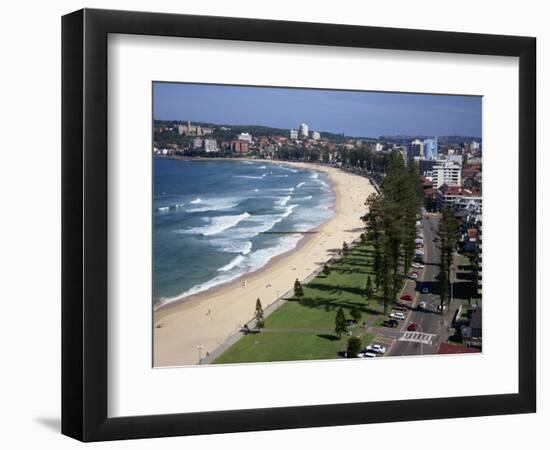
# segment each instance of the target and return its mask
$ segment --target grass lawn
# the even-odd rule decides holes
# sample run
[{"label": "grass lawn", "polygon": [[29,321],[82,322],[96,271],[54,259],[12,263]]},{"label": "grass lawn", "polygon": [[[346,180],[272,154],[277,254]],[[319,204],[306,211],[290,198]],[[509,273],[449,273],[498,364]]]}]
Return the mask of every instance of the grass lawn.
[{"label": "grass lawn", "polygon": [[[346,349],[348,337],[343,335],[339,341],[336,336],[301,332],[262,332],[257,334],[252,334],[245,336],[215,360],[213,364],[262,362],[331,359],[338,358],[338,352]],[[363,338],[363,346],[367,345],[373,340],[373,335],[367,333]]]},{"label": "grass lawn", "polygon": [[[372,271],[372,250],[367,244],[359,244],[350,250],[349,254],[340,261],[330,266],[331,270],[329,276],[319,275],[303,287],[305,297],[300,301],[293,299],[288,301],[277,310],[267,317],[265,332],[244,336],[215,360],[214,364],[227,363],[329,359],[338,357],[338,352],[345,349],[347,345],[347,335],[338,340],[333,331],[337,309],[344,308],[346,318],[350,318],[350,311],[354,306],[360,309],[362,316],[358,323],[368,320],[378,323],[385,318],[380,314],[382,307],[376,299],[367,302],[364,296],[366,281],[369,273],[374,284],[374,275]],[[373,337],[367,333],[363,338],[365,346]],[[361,329],[355,326],[354,335]]]}]

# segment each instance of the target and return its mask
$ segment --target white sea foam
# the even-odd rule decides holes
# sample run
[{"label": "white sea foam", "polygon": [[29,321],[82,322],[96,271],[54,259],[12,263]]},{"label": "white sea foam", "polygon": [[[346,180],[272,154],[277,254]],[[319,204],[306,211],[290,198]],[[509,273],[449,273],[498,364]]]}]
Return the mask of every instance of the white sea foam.
[{"label": "white sea foam", "polygon": [[305,182],[301,182],[296,186],[296,190],[297,189],[306,184]]},{"label": "white sea foam", "polygon": [[201,198],[197,198],[189,202],[192,204],[196,204],[201,203],[202,199],[201,201]]},{"label": "white sea foam", "polygon": [[171,211],[175,211],[180,209],[184,206],[184,202],[180,204],[170,205],[162,207],[158,207],[157,210],[158,211],[162,213],[170,212]]},{"label": "white sea foam", "polygon": [[279,206],[285,206],[291,198],[291,196],[289,195],[284,197],[283,197],[274,202],[276,203],[275,204]]},{"label": "white sea foam", "polygon": [[227,273],[217,276],[203,283],[194,286],[177,296],[168,298],[161,298],[157,306],[158,307],[189,296],[203,292],[209,289],[222,284],[227,283],[239,277],[242,273],[235,271]]},{"label": "white sea foam", "polygon": [[239,201],[234,198],[219,198],[215,199],[208,199],[200,202],[201,206],[192,208],[187,208],[186,211],[190,213],[203,212],[222,210],[233,208],[239,205]]},{"label": "white sea foam", "polygon": [[283,211],[279,214],[271,214],[251,216],[237,229],[231,230],[224,234],[224,237],[239,239],[251,239],[257,236],[261,233],[264,233],[271,230],[274,226],[292,214],[297,204],[287,206],[277,207]]},{"label": "white sea foam", "polygon": [[195,234],[201,234],[204,236],[208,236],[217,234],[229,229],[235,226],[243,220],[251,216],[246,212],[238,215],[230,215],[214,217],[210,218],[210,224],[203,227],[198,227],[183,231],[186,233]]},{"label": "white sea foam", "polygon": [[295,234],[286,236],[279,238],[276,245],[266,248],[257,250],[249,255],[246,262],[249,271],[254,271],[263,267],[273,258],[289,251],[293,249],[304,236],[300,234]]},{"label": "white sea foam", "polygon": [[254,188],[254,192],[258,192],[260,190],[256,188],[255,190]]},{"label": "white sea foam", "polygon": [[158,306],[199,293],[220,285],[234,280],[244,274],[258,270],[265,266],[272,258],[287,252],[293,249],[304,236],[300,234],[281,237],[274,246],[258,250],[245,257],[238,255],[229,263],[217,270],[223,273],[205,282],[196,285],[179,295],[172,298],[162,298]]},{"label": "white sea foam", "polygon": [[284,170],[291,171],[289,172],[296,173],[300,171],[283,165],[278,165],[278,167]]},{"label": "white sea foam", "polygon": [[238,255],[229,262],[229,263],[222,267],[218,269],[218,272],[226,272],[232,269],[240,264],[245,258],[243,255]]},{"label": "white sea foam", "polygon": [[236,178],[253,179],[262,179],[265,175],[260,176],[242,175],[235,175]]},{"label": "white sea foam", "polygon": [[243,255],[247,255],[251,250],[253,245],[251,241],[234,239],[219,239],[211,240],[212,245],[216,246],[221,251],[229,253],[238,253]]},{"label": "white sea foam", "polygon": [[309,196],[299,197],[294,197],[294,200],[302,201],[303,200],[311,200],[313,198],[312,195],[307,195]]}]

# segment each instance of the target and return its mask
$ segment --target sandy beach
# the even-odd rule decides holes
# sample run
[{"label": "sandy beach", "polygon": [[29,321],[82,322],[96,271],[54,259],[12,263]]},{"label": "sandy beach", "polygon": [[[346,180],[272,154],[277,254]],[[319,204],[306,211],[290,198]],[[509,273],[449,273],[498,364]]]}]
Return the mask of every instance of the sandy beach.
[{"label": "sandy beach", "polygon": [[200,345],[202,357],[214,350],[252,318],[256,300],[260,298],[264,308],[276,301],[278,292],[280,296],[292,289],[295,279],[303,280],[330,258],[341,248],[344,241],[351,242],[361,234],[363,223],[360,218],[366,211],[364,204],[367,197],[375,191],[368,179],[347,173],[335,168],[302,163],[284,163],[296,167],[320,171],[328,174],[335,199],[335,216],[318,228],[316,233],[309,234],[301,240],[297,248],[292,251],[275,258],[259,271],[244,275],[235,281],[166,305],[154,311],[153,315],[154,349],[154,367],[190,365],[198,363]]}]

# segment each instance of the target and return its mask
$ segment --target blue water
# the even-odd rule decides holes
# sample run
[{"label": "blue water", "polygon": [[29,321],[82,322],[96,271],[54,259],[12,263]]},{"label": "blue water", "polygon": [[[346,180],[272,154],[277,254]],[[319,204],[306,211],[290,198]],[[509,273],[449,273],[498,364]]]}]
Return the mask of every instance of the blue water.
[{"label": "blue water", "polygon": [[317,227],[333,216],[333,196],[325,175],[321,173],[287,167],[280,164],[245,161],[216,161],[178,160],[154,158],[154,200],[153,204],[154,234],[153,246],[154,260],[154,304],[157,305],[200,292],[235,279],[245,273],[260,269],[274,257],[293,249],[303,237],[303,234],[273,233],[279,231],[307,231]]}]

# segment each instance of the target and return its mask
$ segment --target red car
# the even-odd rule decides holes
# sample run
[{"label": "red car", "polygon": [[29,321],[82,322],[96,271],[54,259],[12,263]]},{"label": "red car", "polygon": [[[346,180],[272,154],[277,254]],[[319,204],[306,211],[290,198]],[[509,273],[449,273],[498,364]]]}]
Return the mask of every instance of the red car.
[{"label": "red car", "polygon": [[411,295],[410,294],[406,294],[400,297],[402,298],[399,299],[406,301],[411,301],[413,300]]},{"label": "red car", "polygon": [[417,324],[413,322],[413,323],[410,324],[407,328],[408,331],[417,331]]}]

